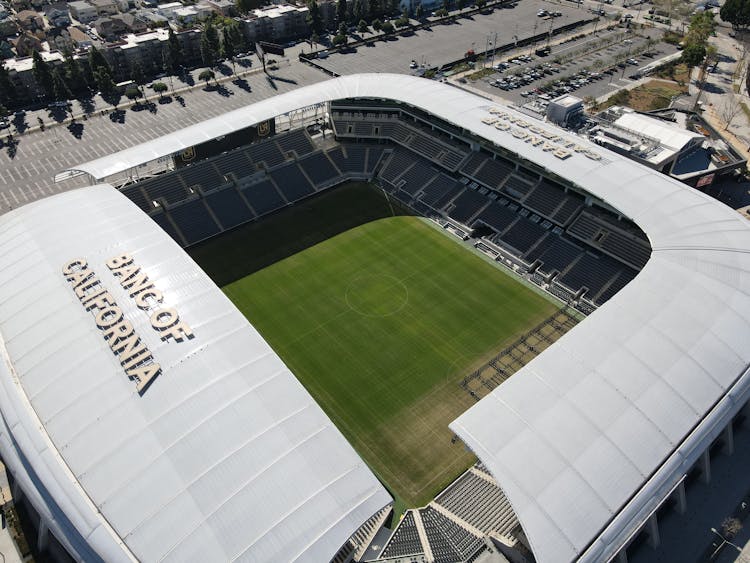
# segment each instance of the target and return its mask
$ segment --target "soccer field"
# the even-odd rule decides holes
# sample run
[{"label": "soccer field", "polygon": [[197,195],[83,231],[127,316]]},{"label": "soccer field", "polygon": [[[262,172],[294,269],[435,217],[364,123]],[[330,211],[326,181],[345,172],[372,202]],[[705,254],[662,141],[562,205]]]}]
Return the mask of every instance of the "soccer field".
[{"label": "soccer field", "polygon": [[498,351],[501,346],[554,312],[555,305],[459,244],[421,218],[404,216],[373,221],[352,229],[223,287],[226,293],[276,351],[396,497],[411,507],[424,504],[474,460],[460,442],[452,443],[448,423],[474,403],[458,383],[464,375]]}]

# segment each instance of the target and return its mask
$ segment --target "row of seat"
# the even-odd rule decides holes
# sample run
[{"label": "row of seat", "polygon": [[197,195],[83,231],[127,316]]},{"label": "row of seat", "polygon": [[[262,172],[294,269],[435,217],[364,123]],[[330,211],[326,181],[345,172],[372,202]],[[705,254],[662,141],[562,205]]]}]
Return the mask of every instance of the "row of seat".
[{"label": "row of seat", "polygon": [[484,544],[481,539],[442,514],[429,505],[419,511],[425,532],[435,563],[453,563],[466,561],[484,548]]},{"label": "row of seat", "polygon": [[436,131],[433,131],[414,122],[407,123],[399,119],[393,114],[383,115],[375,113],[347,112],[333,111],[333,118],[334,129],[338,138],[373,139],[389,139],[434,162],[451,171],[456,171],[469,153],[468,147],[458,143]]},{"label": "row of seat", "polygon": [[[385,152],[382,146],[364,146],[351,144],[337,146],[327,151],[315,151],[297,160],[287,161],[269,171],[253,169],[231,171],[236,181],[215,186],[207,185],[199,191],[189,190],[180,182],[184,169],[161,175],[148,181],[123,188],[125,194],[148,213],[176,240],[183,246],[189,246],[227,230],[275,211],[337,183],[348,177],[365,177],[371,175]],[[162,199],[170,205],[154,207],[145,194],[147,188],[153,196],[154,184],[160,196],[153,199]],[[224,163],[229,162],[240,153],[235,151],[219,158]],[[244,154],[250,149],[239,149]],[[169,198],[162,196],[169,192]]]},{"label": "row of seat", "polygon": [[478,476],[474,471],[470,470],[462,475],[435,498],[435,502],[459,518],[483,533],[488,535],[492,533],[503,534],[508,534],[517,526],[518,522],[511,506],[500,487],[492,480]]},{"label": "row of seat", "polygon": [[[566,297],[570,298],[585,290],[586,297],[596,305],[602,304],[635,275],[636,271],[628,262],[624,264],[607,255],[595,255],[566,238],[563,229],[535,211],[469,180],[462,183],[427,167],[427,163],[422,163],[419,174],[409,173],[419,166],[419,158],[402,150],[395,153],[384,169],[387,177],[386,186],[397,198],[424,214],[423,206],[430,208],[435,214],[445,216],[473,230],[483,225],[495,232],[484,235],[488,240],[532,265],[536,265],[544,275],[542,279],[554,278],[567,289]],[[547,194],[560,191],[553,195],[555,210],[546,210],[554,217],[572,201],[573,213],[580,213],[584,200],[573,194],[567,194],[546,182],[540,182],[520,199],[527,200],[538,188]],[[489,162],[493,166],[502,161],[493,160],[484,155],[484,161],[477,169],[484,169]],[[473,166],[477,157],[467,159],[467,166]]]},{"label": "row of seat", "polygon": [[200,161],[188,166],[181,166],[171,173],[159,175],[130,186],[123,188],[123,192],[142,209],[147,212],[154,211],[156,200],[163,199],[169,204],[175,204],[188,198],[198,191],[205,192],[219,188],[230,183],[234,180],[250,176],[261,169],[279,166],[293,156],[299,158],[314,152],[314,145],[304,129],[299,129],[261,141],[240,149],[222,154],[214,158]]},{"label": "row of seat", "polygon": [[385,559],[385,558],[420,554],[424,553],[419,534],[414,518],[414,514],[411,510],[406,513],[393,533],[384,549],[382,550],[380,558]]},{"label": "row of seat", "polygon": [[597,213],[593,210],[586,210],[579,214],[569,227],[568,232],[573,236],[620,259],[638,269],[644,266],[650,255],[650,248],[647,241],[643,238],[622,228],[615,220],[602,213]]}]

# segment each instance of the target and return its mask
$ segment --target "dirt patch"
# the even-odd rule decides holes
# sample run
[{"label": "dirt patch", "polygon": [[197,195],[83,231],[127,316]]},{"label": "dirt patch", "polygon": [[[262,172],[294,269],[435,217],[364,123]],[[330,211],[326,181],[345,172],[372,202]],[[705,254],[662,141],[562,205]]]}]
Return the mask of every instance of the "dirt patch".
[{"label": "dirt patch", "polygon": [[672,98],[681,94],[687,93],[687,84],[680,84],[672,81],[655,79],[631,90],[621,90],[614,94],[605,102],[597,108],[600,111],[608,107],[615,105],[622,105],[630,107],[638,111],[649,111],[668,107]]}]

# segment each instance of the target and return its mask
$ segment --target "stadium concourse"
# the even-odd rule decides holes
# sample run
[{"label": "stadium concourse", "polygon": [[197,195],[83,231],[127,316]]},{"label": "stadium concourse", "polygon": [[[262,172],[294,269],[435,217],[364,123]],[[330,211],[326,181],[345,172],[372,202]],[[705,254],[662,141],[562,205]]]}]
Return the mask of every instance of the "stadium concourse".
[{"label": "stadium concourse", "polygon": [[[589,315],[586,319],[453,422],[450,426],[481,461],[424,508],[409,511],[379,557],[383,560],[467,561],[478,555],[483,534],[502,552],[504,534],[513,534],[538,562],[605,561],[621,555],[642,529],[658,544],[658,511],[673,498],[684,508],[686,476],[698,472],[709,480],[711,447],[720,441],[731,451],[733,424],[750,397],[750,254],[750,228],[739,215],[703,194],[553,126],[448,85],[402,75],[353,75],[297,89],[108,157],[82,164],[59,177],[87,173],[93,182],[114,181],[139,209],[109,187],[86,188],[29,205],[0,218],[2,282],[5,296],[0,321],[4,359],[1,384],[2,455],[47,527],[69,552],[107,559],[180,559],[190,551],[224,559],[321,561],[332,557],[360,525],[390,502],[381,486],[265,342],[150,217],[184,248],[354,178],[375,180],[396,198],[525,278]],[[481,501],[513,508],[492,518],[463,501],[464,491]],[[329,123],[336,138],[307,134]],[[139,291],[152,291],[150,301],[139,301]],[[96,294],[106,286],[109,302]]]}]

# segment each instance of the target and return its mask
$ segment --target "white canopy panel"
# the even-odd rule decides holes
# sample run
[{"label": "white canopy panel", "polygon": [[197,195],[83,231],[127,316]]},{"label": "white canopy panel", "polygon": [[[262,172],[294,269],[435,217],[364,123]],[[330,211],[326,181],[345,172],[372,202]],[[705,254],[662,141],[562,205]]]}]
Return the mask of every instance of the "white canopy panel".
[{"label": "white canopy panel", "polygon": [[347,76],[287,93],[104,159],[76,167],[100,179],[205,140],[320,101],[359,97],[395,100],[426,111],[533,162],[599,198],[637,223],[649,237],[654,253],[643,271],[620,293],[451,425],[495,475],[518,515],[538,562],[555,562],[582,557],[591,561],[610,558],[683,474],[720,425],[750,393],[749,360],[750,320],[750,227],[738,214],[712,199],[672,179],[561,130],[452,86],[407,76],[378,74]]},{"label": "white canopy panel", "polygon": [[[388,494],[326,415],[252,326],[187,254],[147,216],[111,186],[101,185],[69,192],[25,206],[0,217],[0,412],[0,452],[32,497],[37,509],[52,520],[52,531],[80,559],[114,561],[328,561],[358,527],[391,500]],[[128,374],[141,362],[161,369],[144,390]],[[142,383],[152,375],[145,369],[136,374]]]}]

